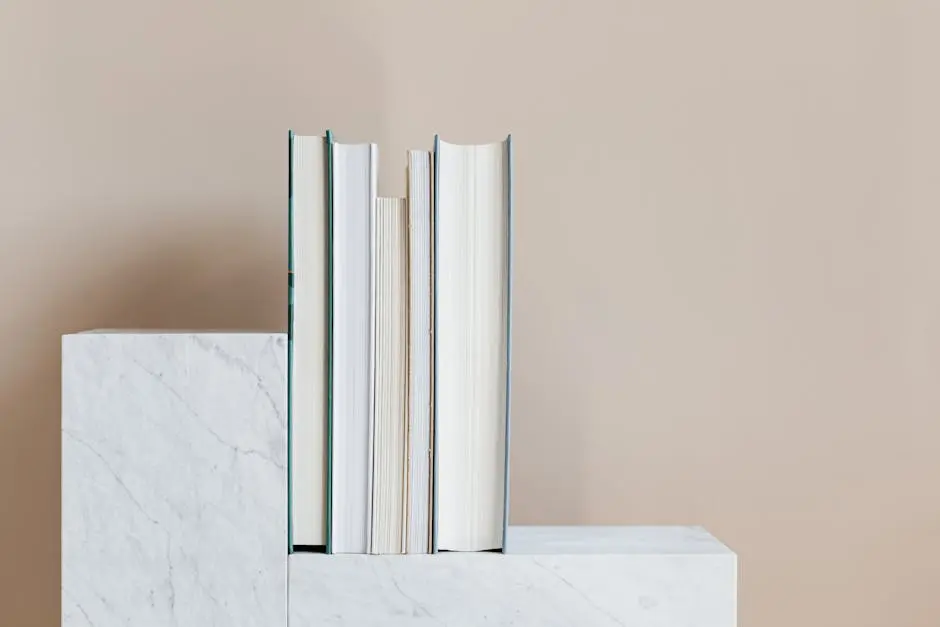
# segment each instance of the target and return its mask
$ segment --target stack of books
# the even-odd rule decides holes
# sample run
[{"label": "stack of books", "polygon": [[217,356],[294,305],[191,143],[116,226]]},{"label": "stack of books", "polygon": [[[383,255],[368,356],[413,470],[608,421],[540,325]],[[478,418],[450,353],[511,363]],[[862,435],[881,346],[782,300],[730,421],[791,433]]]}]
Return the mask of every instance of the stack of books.
[{"label": "stack of books", "polygon": [[378,196],[378,147],[370,143],[341,143],[329,131],[323,136],[289,135],[290,293],[289,316],[289,550],[337,553],[388,554],[503,550],[508,520],[510,409],[512,139],[485,145],[456,145],[434,138],[433,149],[408,151],[406,198]]}]

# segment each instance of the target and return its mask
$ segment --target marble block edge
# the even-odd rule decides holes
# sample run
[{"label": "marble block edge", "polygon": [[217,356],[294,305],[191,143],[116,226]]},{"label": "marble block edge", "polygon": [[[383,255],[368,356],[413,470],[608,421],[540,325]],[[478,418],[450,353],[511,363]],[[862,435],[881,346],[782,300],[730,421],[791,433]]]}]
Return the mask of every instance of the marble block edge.
[{"label": "marble block edge", "polygon": [[120,624],[199,626],[210,624],[249,625],[287,625],[287,549],[286,334],[264,332],[123,330],[62,335],[62,623],[65,627]]},{"label": "marble block edge", "polygon": [[[416,555],[332,555],[308,553],[292,553],[288,560],[288,607],[290,627],[355,624],[364,627],[491,624],[523,627],[645,625],[668,627],[736,627],[737,619],[738,556],[701,527],[519,527],[510,529],[507,553],[445,553]],[[544,545],[545,539],[571,543],[567,546]],[[511,552],[514,532],[517,552]]]}]

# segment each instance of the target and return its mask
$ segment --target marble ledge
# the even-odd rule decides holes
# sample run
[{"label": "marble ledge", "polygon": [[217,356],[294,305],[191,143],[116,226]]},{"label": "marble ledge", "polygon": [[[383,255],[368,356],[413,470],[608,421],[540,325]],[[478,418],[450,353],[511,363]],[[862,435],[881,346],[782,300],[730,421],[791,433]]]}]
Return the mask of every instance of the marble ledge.
[{"label": "marble ledge", "polygon": [[99,331],[62,337],[62,546],[61,603],[63,627],[153,626],[202,627],[207,625],[246,626],[282,626],[287,624],[287,548],[286,335],[276,333]]},{"label": "marble ledge", "polygon": [[443,553],[435,555],[384,556],[295,554],[289,556],[289,611],[291,627],[338,625],[409,627],[432,625],[459,627],[483,624],[525,626],[735,627],[737,611],[737,558],[733,552],[700,527],[510,527],[506,553]]},{"label": "marble ledge", "polygon": [[506,554],[441,554],[429,556],[286,555],[287,516],[286,437],[286,337],[283,333],[99,330],[62,337],[62,625],[68,627],[134,625],[159,627],[356,625],[360,626],[482,625],[603,625],[641,627],[732,627],[736,624],[737,560],[735,554],[700,527],[510,527]]}]

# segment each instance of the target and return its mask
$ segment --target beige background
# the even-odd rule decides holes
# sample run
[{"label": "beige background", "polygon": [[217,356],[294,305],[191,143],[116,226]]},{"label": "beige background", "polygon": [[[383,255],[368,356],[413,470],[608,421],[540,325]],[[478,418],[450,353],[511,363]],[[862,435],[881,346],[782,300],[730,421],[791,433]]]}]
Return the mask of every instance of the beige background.
[{"label": "beige background", "polygon": [[935,627],[940,619],[940,507],[936,482],[940,468],[940,123],[940,9],[936,2],[679,0],[406,2],[401,0],[256,2],[6,0],[0,3],[0,498],[0,625],[58,625],[59,335],[92,326],[286,328],[286,130],[315,134],[330,126],[343,140],[376,140],[382,150],[382,194],[403,193],[406,148],[430,146],[434,131],[451,141],[491,141],[513,132],[516,152],[516,226],[513,521],[552,523],[701,523],[740,552],[740,624],[757,626]]}]

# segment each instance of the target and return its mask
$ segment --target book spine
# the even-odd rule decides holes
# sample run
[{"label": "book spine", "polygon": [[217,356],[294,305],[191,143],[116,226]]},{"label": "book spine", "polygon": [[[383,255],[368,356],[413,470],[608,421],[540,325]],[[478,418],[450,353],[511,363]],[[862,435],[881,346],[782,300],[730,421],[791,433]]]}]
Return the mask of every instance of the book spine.
[{"label": "book spine", "polygon": [[433,240],[431,249],[432,261],[431,266],[433,275],[432,280],[432,322],[431,326],[432,362],[432,475],[432,488],[431,505],[432,519],[431,542],[431,553],[438,553],[438,484],[437,399],[436,383],[438,379],[437,362],[437,343],[436,322],[438,318],[438,270],[437,265],[438,253],[438,219],[439,177],[439,154],[440,142],[439,135],[435,133],[431,164],[433,171],[433,186],[431,198],[432,207],[431,212]]},{"label": "book spine", "polygon": [[512,176],[513,170],[512,139],[511,134],[506,138],[507,180],[507,270],[506,351],[506,365],[505,448],[504,475],[504,510],[502,551],[506,552],[507,539],[508,535],[510,496],[510,457],[511,415],[511,387],[512,305],[512,267],[513,245],[513,195]]},{"label": "book spine", "polygon": [[434,396],[435,380],[434,360],[436,353],[434,348],[435,328],[435,316],[433,304],[435,296],[435,275],[434,268],[436,253],[434,245],[435,239],[435,213],[437,184],[434,176],[436,159],[436,155],[432,152],[429,158],[429,223],[428,227],[429,249],[429,281],[428,288],[430,292],[429,315],[429,343],[430,353],[429,374],[430,398],[431,406],[429,410],[429,457],[429,517],[427,547],[428,552],[433,552],[434,540],[434,529],[433,522],[435,518],[434,504],[436,500],[435,486],[435,435],[436,431],[434,415],[436,405]]},{"label": "book spine", "polygon": [[288,345],[287,366],[288,370],[287,383],[287,446],[288,534],[288,553],[293,553],[293,518],[292,495],[292,422],[293,354],[294,294],[294,263],[293,202],[293,132],[289,129],[288,134],[288,313]]},{"label": "book spine", "polygon": [[328,322],[327,331],[327,401],[326,486],[325,520],[326,538],[326,553],[332,553],[332,466],[333,406],[333,222],[334,207],[333,198],[333,151],[334,141],[332,132],[328,129],[325,134],[326,165],[327,169],[326,177],[327,193],[327,243],[326,247],[327,263],[327,318]]}]

